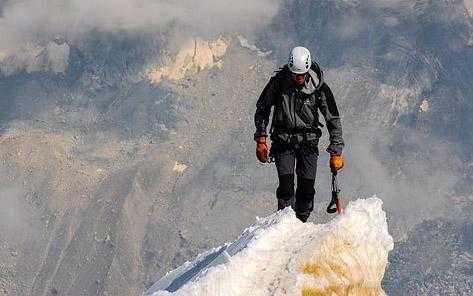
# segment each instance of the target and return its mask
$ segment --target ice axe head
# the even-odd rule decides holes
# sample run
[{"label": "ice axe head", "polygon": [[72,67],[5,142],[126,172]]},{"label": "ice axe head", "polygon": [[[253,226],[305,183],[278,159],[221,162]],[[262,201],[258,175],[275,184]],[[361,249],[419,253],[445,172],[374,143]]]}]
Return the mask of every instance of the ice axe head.
[{"label": "ice axe head", "polygon": [[341,212],[341,202],[337,192],[333,191],[332,194],[332,198],[327,208],[327,212],[331,214],[335,213],[336,211],[339,215]]}]

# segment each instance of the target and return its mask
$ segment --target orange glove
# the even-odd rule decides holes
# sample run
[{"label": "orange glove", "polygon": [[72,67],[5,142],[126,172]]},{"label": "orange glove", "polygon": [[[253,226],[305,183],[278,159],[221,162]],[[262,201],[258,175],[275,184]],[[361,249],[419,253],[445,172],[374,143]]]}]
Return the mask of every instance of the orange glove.
[{"label": "orange glove", "polygon": [[256,155],[259,161],[263,163],[266,163],[268,160],[268,147],[266,141],[266,137],[262,136],[261,137],[257,137],[256,140],[257,145],[256,146]]},{"label": "orange glove", "polygon": [[334,174],[336,174],[339,170],[343,168],[344,162],[342,156],[337,154],[331,154],[330,157],[330,164],[331,172]]}]

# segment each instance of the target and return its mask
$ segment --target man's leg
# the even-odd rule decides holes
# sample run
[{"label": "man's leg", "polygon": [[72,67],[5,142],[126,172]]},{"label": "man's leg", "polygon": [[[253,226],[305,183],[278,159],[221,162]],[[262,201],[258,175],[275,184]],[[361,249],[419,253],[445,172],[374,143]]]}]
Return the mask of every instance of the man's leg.
[{"label": "man's leg", "polygon": [[278,200],[278,210],[284,209],[285,207],[290,206],[294,209],[294,178],[295,156],[293,152],[289,150],[279,154],[280,155],[275,156],[275,162],[278,173],[279,185],[276,191],[276,196]]},{"label": "man's leg", "polygon": [[295,209],[296,215],[302,222],[306,222],[311,213],[313,209],[313,205],[314,201],[315,191],[314,187],[315,179],[309,179],[298,176],[297,179],[297,183],[296,198]]},{"label": "man's leg", "polygon": [[280,175],[278,176],[279,180],[279,185],[276,191],[276,195],[278,200],[278,210],[280,210],[290,206],[294,209],[294,174],[286,174],[284,175]]},{"label": "man's leg", "polygon": [[314,202],[315,191],[314,187],[316,175],[317,167],[317,163],[318,155],[309,150],[302,149],[297,152],[297,165],[296,169],[297,177],[297,183],[296,196],[295,209],[296,215],[302,222],[306,222],[312,211]]}]

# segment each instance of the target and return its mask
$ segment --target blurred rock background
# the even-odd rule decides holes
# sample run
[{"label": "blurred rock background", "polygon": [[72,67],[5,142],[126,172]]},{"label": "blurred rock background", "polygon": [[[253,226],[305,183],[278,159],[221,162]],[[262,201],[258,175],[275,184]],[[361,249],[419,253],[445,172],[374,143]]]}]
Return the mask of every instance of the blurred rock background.
[{"label": "blurred rock background", "polygon": [[[276,174],[272,166],[258,164],[254,155],[253,118],[257,97],[274,70],[283,64],[291,47],[305,44],[325,70],[326,80],[334,92],[343,118],[346,166],[341,178],[345,202],[377,194],[384,202],[395,243],[384,283],[388,295],[471,295],[473,288],[471,225],[473,149],[472,49],[472,1],[391,0],[387,1],[264,1],[252,7],[246,0],[229,12],[228,2],[203,1],[198,9],[185,0],[170,7],[145,0],[93,3],[72,1],[69,6],[42,5],[39,0],[22,1],[0,1],[0,32],[4,38],[0,43],[0,206],[0,294],[11,295],[139,295],[163,274],[207,249],[232,240],[258,217],[275,211]],[[320,147],[320,166],[313,222],[323,223],[331,217],[324,213],[330,190],[326,132]]]}]

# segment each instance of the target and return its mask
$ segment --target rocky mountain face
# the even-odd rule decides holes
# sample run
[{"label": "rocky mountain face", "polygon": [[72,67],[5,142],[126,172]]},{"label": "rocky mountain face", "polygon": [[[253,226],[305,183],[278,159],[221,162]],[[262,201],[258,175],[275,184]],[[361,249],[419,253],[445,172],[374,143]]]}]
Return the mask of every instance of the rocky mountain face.
[{"label": "rocky mountain face", "polygon": [[405,242],[399,243],[390,256],[390,263],[384,281],[387,295],[393,295],[413,294],[420,295],[471,295],[473,291],[472,271],[473,255],[473,242],[471,238],[473,224],[471,222],[463,223],[441,220],[426,221],[416,226],[410,234],[410,239]]},{"label": "rocky mountain face", "polygon": [[[471,208],[473,156],[472,112],[473,104],[470,88],[472,77],[472,24],[469,1],[341,1],[285,1],[271,24],[247,39],[234,33],[224,33],[213,38],[193,37],[171,48],[167,30],[158,35],[96,32],[80,42],[57,38],[42,44],[29,45],[14,55],[0,54],[0,157],[1,161],[0,258],[0,293],[7,295],[139,295],[157,278],[204,250],[233,239],[258,216],[266,215],[275,210],[275,168],[257,164],[254,155],[252,119],[257,97],[274,70],[284,63],[290,47],[305,44],[325,70],[326,80],[334,91],[342,116],[347,146],[344,153],[347,164],[341,179],[345,200],[379,194],[389,215],[391,230],[397,240],[385,281],[389,295],[428,295],[444,292],[448,295],[467,295],[471,288],[472,272],[469,268],[471,220],[465,209]],[[331,218],[324,213],[329,191],[325,134],[322,142],[316,205],[311,221],[321,222]],[[408,275],[428,268],[432,270],[429,276],[413,277]]]}]

